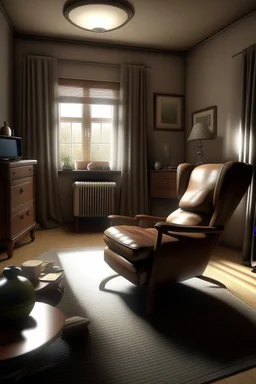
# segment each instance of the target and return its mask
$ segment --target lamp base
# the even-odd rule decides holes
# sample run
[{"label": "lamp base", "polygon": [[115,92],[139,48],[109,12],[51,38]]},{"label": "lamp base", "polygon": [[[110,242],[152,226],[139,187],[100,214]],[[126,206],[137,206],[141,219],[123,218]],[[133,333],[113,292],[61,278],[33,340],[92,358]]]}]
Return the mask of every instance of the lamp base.
[{"label": "lamp base", "polygon": [[198,145],[197,146],[198,149],[197,154],[198,160],[196,164],[196,165],[200,165],[204,163],[203,162],[202,160],[204,156],[204,151],[203,153],[202,147],[201,140],[200,140]]}]

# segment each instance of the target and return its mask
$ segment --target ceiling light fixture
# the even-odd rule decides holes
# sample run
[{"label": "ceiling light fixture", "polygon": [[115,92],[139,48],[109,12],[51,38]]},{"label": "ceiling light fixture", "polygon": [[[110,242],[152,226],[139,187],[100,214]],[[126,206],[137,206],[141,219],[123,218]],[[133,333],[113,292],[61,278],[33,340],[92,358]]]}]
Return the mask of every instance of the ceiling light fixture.
[{"label": "ceiling light fixture", "polygon": [[113,0],[82,0],[74,1],[75,0],[66,2],[63,11],[64,15],[69,22],[82,29],[93,32],[101,33],[115,30],[123,26],[130,21],[134,14],[134,10],[132,6],[126,2],[121,2]]}]

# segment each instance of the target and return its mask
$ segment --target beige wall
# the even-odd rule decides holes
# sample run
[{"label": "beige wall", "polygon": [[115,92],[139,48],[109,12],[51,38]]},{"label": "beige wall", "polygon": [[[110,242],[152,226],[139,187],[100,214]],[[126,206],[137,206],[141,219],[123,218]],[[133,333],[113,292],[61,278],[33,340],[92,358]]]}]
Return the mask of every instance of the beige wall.
[{"label": "beige wall", "polygon": [[8,125],[14,128],[13,123],[13,118],[12,114],[13,108],[13,98],[12,100],[13,90],[13,37],[12,32],[0,8],[0,126],[2,126],[4,121],[7,121]]},{"label": "beige wall", "polygon": [[[237,132],[238,130],[237,115],[239,115],[237,106],[240,86],[241,55],[233,59],[232,56],[249,46],[256,43],[256,12],[249,17],[242,20],[189,53],[186,60],[186,139],[191,129],[192,112],[198,110],[203,109],[210,106],[217,105],[217,140],[211,141],[204,141],[203,145],[205,156],[205,162],[219,162],[231,160],[238,160],[238,149],[239,145]],[[245,205],[243,201],[238,208],[226,229],[225,233],[222,239],[225,243],[237,247],[242,247],[244,228]],[[186,142],[186,161],[191,162],[196,162],[196,142]]]}]

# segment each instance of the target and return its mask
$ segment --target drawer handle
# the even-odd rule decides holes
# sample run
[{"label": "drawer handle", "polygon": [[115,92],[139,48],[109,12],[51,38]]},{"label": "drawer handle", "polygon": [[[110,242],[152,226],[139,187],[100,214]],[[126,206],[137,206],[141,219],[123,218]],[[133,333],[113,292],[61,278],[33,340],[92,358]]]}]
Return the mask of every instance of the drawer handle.
[{"label": "drawer handle", "polygon": [[24,215],[23,214],[20,218],[22,221],[24,219]]},{"label": "drawer handle", "polygon": [[15,172],[13,172],[13,175],[15,175]]},{"label": "drawer handle", "polygon": [[24,191],[24,188],[21,188],[20,190],[20,194],[24,193],[25,189]]},{"label": "drawer handle", "polygon": [[31,172],[31,168],[29,168],[30,173]]},{"label": "drawer handle", "polygon": [[32,213],[33,212],[29,211],[27,212],[27,216],[31,215]]}]

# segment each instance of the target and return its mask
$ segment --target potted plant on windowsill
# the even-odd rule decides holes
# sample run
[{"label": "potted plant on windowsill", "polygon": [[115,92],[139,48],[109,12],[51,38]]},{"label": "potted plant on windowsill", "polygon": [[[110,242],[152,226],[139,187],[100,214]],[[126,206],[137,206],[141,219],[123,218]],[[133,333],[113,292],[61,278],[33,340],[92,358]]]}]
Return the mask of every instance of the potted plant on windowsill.
[{"label": "potted plant on windowsill", "polygon": [[63,163],[62,170],[67,171],[72,171],[73,169],[73,160],[71,156],[69,155],[63,155],[61,159]]}]

